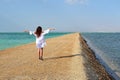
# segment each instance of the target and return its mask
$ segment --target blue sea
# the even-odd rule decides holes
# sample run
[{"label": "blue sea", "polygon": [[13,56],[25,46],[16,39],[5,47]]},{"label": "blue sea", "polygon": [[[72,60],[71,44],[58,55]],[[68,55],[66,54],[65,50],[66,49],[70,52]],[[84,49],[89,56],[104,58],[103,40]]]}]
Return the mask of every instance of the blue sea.
[{"label": "blue sea", "polygon": [[82,33],[82,35],[87,42],[87,43],[95,53],[95,54],[97,58],[106,69],[116,80],[120,80],[120,33]]},{"label": "blue sea", "polygon": [[[15,47],[20,45],[27,44],[33,42],[35,42],[35,36],[34,35],[30,35],[27,33],[0,33],[0,50],[3,50],[8,48]],[[50,33],[45,36],[46,40],[47,38],[51,38],[63,35],[68,34],[67,32],[62,33],[64,32],[60,33],[61,32],[53,32],[55,33]]]}]

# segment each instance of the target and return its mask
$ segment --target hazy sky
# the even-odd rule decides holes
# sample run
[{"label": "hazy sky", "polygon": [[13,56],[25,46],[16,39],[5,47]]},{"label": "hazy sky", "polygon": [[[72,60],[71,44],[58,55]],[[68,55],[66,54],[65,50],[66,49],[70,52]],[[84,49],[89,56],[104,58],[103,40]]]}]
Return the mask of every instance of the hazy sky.
[{"label": "hazy sky", "polygon": [[0,0],[0,32],[18,32],[25,30],[23,29],[35,30],[38,25],[42,26],[45,29],[49,27],[53,27],[56,28],[56,31],[65,31],[72,32],[70,31],[85,32],[105,32],[103,31],[110,32],[120,32],[120,0]]}]

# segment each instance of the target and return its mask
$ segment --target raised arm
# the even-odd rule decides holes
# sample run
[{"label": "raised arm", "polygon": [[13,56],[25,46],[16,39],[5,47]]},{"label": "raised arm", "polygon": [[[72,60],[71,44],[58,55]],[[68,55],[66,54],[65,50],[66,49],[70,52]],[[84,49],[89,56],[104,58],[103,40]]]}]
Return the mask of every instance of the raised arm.
[{"label": "raised arm", "polygon": [[24,30],[24,32],[26,32],[30,34],[31,36],[32,34],[35,35],[34,31]]},{"label": "raised arm", "polygon": [[55,28],[47,28],[50,30],[55,30]]},{"label": "raised arm", "polygon": [[49,33],[51,30],[55,30],[55,28],[49,28],[46,30],[44,30],[42,34],[44,35]]}]

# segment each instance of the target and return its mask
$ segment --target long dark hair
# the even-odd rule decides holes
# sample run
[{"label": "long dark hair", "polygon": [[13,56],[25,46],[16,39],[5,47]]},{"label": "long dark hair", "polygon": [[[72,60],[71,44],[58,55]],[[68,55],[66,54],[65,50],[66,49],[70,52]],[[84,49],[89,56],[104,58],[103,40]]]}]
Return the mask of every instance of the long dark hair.
[{"label": "long dark hair", "polygon": [[36,33],[37,37],[41,37],[40,36],[42,32],[42,27],[40,26],[38,26],[35,32],[35,35]]}]

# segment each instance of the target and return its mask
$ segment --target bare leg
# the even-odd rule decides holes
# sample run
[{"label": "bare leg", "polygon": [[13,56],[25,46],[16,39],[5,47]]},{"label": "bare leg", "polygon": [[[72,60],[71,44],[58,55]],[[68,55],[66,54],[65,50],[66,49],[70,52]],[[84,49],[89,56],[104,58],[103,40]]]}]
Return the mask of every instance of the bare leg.
[{"label": "bare leg", "polygon": [[43,57],[43,49],[42,47],[40,51],[42,52],[40,52],[41,56],[42,59]]},{"label": "bare leg", "polygon": [[40,51],[42,52],[40,52],[41,56],[41,60],[43,60],[43,49],[42,47]]},{"label": "bare leg", "polygon": [[40,58],[40,48],[38,48],[39,60]]},{"label": "bare leg", "polygon": [[39,59],[43,60],[43,48],[38,48]]}]

